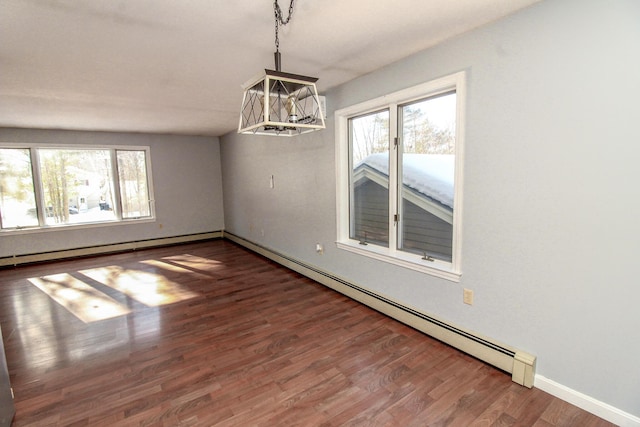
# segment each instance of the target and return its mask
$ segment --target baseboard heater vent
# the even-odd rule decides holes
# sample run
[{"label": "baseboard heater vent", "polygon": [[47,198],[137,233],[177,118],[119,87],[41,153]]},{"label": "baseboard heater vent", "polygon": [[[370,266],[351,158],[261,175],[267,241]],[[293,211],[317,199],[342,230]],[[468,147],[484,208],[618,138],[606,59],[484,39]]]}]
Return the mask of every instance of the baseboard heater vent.
[{"label": "baseboard heater vent", "polygon": [[111,253],[134,251],[138,249],[164,246],[218,238],[222,238],[224,232],[220,231],[214,231],[212,232],[200,233],[170,237],[143,240],[112,244],[102,245],[98,245],[87,247],[27,254],[9,256],[0,258],[0,267],[13,266],[24,264],[43,262],[68,258],[88,256]]},{"label": "baseboard heater vent", "polygon": [[306,263],[253,242],[228,232],[224,232],[224,238],[234,242],[343,294],[439,340],[511,374],[514,382],[529,388],[533,387],[536,357],[525,352],[520,351],[465,330],[392,300]]}]

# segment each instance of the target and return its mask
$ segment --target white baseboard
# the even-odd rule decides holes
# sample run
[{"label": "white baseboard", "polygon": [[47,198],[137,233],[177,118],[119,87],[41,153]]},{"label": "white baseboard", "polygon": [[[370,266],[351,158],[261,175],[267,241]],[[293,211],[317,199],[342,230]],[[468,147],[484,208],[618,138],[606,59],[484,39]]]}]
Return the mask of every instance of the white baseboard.
[{"label": "white baseboard", "polygon": [[[378,296],[374,299],[373,294],[354,284],[350,284],[346,281],[305,263],[225,231],[224,237],[312,279],[392,317],[442,341],[474,356],[507,372],[513,372],[515,364],[501,355],[496,358],[491,351],[474,351],[478,348],[475,343],[458,337],[441,327],[432,325],[422,319],[415,310],[409,309],[408,313],[397,304],[385,297]],[[531,356],[532,360],[524,364],[523,368],[529,367],[527,373],[522,375],[531,377],[530,381],[517,382],[528,387],[532,385],[537,388],[610,422],[623,427],[640,427],[640,418],[548,379],[540,375],[534,375],[535,357]],[[527,353],[520,353],[514,350],[512,360],[521,359]],[[437,320],[438,324],[445,325],[445,321]],[[485,336],[482,341],[487,341]],[[456,327],[452,329],[461,330]]]},{"label": "white baseboard", "polygon": [[49,261],[68,258],[96,255],[120,252],[133,251],[139,249],[156,247],[184,243],[193,242],[210,239],[222,238],[224,232],[220,231],[208,232],[186,235],[158,238],[145,240],[93,246],[81,248],[61,250],[39,253],[25,254],[3,257],[0,258],[0,267]]},{"label": "white baseboard", "polygon": [[540,375],[535,374],[534,387],[546,392],[593,414],[610,422],[622,427],[640,427],[640,417],[635,416],[591,397],[574,390]]},{"label": "white baseboard", "polygon": [[299,273],[418,330],[502,370],[511,373],[513,381],[528,388],[533,386],[536,358],[532,355],[471,331],[465,330],[457,326],[394,300],[389,297],[369,290],[355,283],[348,281],[320,268],[230,233],[224,231],[224,237]]}]

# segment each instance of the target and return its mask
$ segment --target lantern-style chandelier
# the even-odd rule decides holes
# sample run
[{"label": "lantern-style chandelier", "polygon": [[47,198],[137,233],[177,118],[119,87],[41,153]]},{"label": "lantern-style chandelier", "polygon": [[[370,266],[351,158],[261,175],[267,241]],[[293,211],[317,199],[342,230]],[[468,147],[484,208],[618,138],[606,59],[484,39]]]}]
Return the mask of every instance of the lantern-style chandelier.
[{"label": "lantern-style chandelier", "polygon": [[281,136],[292,136],[325,128],[323,109],[317,91],[315,83],[317,78],[288,73],[281,71],[281,56],[279,50],[279,26],[288,24],[292,16],[294,0],[291,0],[287,18],[284,18],[277,0],[274,3],[275,25],[275,70],[266,69],[255,78],[247,82],[243,87],[244,92],[238,130],[238,133],[274,135]]}]

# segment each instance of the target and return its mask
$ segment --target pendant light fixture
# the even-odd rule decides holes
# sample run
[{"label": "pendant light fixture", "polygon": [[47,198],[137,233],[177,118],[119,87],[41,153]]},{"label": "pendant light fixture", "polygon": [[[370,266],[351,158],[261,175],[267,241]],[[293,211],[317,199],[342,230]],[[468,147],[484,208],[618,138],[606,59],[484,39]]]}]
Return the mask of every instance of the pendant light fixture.
[{"label": "pendant light fixture", "polygon": [[281,71],[281,55],[279,51],[279,26],[288,24],[291,19],[293,12],[294,0],[291,0],[287,18],[284,18],[277,0],[274,3],[275,27],[275,70],[266,69],[255,78],[247,82],[243,87],[244,92],[238,130],[238,133],[274,135],[279,136],[292,136],[325,128],[323,109],[317,91],[315,83],[317,78],[288,73]]}]

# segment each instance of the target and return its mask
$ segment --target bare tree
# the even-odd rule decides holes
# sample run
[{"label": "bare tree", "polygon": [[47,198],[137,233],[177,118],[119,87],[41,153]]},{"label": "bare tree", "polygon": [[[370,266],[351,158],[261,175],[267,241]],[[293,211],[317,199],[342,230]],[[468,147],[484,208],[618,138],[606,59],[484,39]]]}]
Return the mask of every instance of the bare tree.
[{"label": "bare tree", "polygon": [[127,217],[134,216],[146,216],[150,214],[147,187],[146,160],[144,151],[124,151],[118,151],[118,168],[122,206],[123,216]]},{"label": "bare tree", "polygon": [[41,167],[42,181],[45,192],[45,215],[53,217],[56,223],[61,223],[68,222],[69,218],[69,195],[68,182],[73,180],[68,179],[67,162],[68,152],[61,150],[55,150],[41,156]]},{"label": "bare tree", "polygon": [[435,154],[455,154],[455,133],[453,127],[443,128],[434,125],[424,113],[418,108],[405,107],[403,117],[403,148],[405,152],[410,153]]},{"label": "bare tree", "polygon": [[379,153],[388,152],[389,148],[389,118],[388,111],[387,111],[357,118],[351,120],[352,132],[353,162],[355,164],[372,154]]}]

